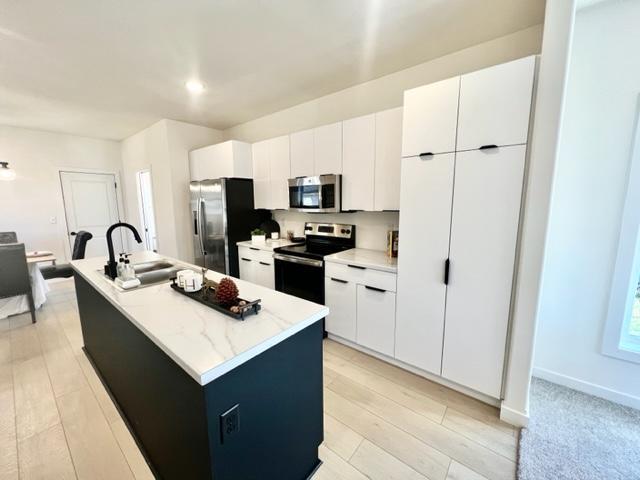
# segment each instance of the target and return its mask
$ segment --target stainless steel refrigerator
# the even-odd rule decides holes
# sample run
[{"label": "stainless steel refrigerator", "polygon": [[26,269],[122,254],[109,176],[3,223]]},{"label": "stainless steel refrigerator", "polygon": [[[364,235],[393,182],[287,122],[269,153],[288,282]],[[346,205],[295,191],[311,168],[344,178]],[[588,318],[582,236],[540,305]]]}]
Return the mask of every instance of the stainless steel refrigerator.
[{"label": "stainless steel refrigerator", "polygon": [[190,205],[196,264],[218,272],[237,277],[239,276],[237,242],[250,239],[251,230],[258,227],[270,214],[267,210],[254,210],[253,183],[251,179],[223,178],[210,180],[194,181],[190,183]]}]

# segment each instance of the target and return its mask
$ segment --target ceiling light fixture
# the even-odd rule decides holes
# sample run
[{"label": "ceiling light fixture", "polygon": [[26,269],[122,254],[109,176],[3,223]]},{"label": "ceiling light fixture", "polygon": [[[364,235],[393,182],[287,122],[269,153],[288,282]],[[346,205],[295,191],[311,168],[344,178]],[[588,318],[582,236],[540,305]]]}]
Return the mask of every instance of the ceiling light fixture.
[{"label": "ceiling light fixture", "polygon": [[16,174],[14,170],[10,168],[8,162],[0,162],[0,180],[9,181],[13,180],[16,178]]},{"label": "ceiling light fixture", "polygon": [[191,80],[187,82],[186,82],[185,86],[189,92],[196,94],[202,93],[205,89],[204,84],[196,80]]}]

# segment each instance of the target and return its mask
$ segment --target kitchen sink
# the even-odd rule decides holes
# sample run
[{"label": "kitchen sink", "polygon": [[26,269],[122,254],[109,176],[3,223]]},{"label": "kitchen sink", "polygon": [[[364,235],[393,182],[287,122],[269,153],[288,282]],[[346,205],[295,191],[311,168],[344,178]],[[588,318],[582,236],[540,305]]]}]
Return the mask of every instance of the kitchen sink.
[{"label": "kitchen sink", "polygon": [[[176,265],[166,260],[154,260],[156,261],[151,261],[132,264],[134,270],[137,278],[140,280],[140,284],[137,288],[153,285],[160,283],[166,282],[170,279],[176,276],[178,271],[184,268]],[[136,288],[131,289],[135,290]]]},{"label": "kitchen sink", "polygon": [[142,285],[148,285],[168,281],[170,278],[175,277],[180,268],[173,264],[165,260],[158,260],[134,264],[132,265],[137,277],[140,281]]}]

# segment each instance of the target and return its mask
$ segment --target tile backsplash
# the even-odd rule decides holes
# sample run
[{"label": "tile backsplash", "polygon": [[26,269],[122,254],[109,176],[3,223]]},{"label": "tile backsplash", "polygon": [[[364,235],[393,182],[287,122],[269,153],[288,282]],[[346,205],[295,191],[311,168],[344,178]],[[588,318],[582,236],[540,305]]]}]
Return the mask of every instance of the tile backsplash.
[{"label": "tile backsplash", "polygon": [[299,212],[277,210],[272,212],[274,220],[279,223],[282,237],[286,236],[287,230],[293,230],[296,236],[303,236],[304,222],[317,222],[353,224],[357,226],[356,231],[356,247],[382,251],[386,250],[387,230],[397,230],[399,223],[399,212],[365,212],[318,214],[311,214]]}]

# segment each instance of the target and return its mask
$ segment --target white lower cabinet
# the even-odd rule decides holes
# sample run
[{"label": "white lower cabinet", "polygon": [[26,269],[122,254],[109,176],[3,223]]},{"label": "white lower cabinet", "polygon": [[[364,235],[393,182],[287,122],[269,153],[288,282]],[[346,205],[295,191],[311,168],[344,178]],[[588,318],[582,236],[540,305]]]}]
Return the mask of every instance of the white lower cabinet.
[{"label": "white lower cabinet", "polygon": [[336,277],[325,277],[325,304],[329,308],[331,313],[326,317],[325,324],[326,330],[331,333],[355,343],[356,339],[356,283]]},{"label": "white lower cabinet", "polygon": [[396,291],[396,273],[355,265],[349,265],[327,262],[325,269],[325,304],[330,308],[330,313],[326,318],[325,327],[327,332],[355,343],[374,351],[392,357],[394,353],[394,344]]},{"label": "white lower cabinet", "polygon": [[256,284],[270,288],[275,290],[274,266],[272,252],[258,249],[254,247],[238,246],[239,268],[240,279]]},{"label": "white lower cabinet", "polygon": [[356,342],[360,345],[388,356],[392,357],[394,352],[395,311],[396,297],[395,293],[366,285],[357,285],[357,312],[356,319],[357,329]]}]

